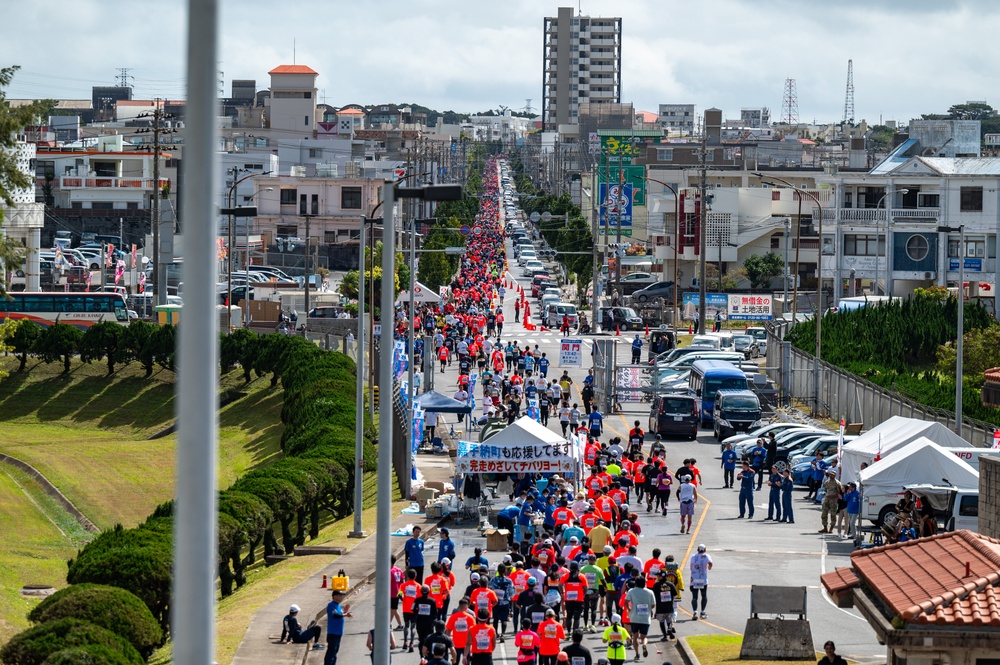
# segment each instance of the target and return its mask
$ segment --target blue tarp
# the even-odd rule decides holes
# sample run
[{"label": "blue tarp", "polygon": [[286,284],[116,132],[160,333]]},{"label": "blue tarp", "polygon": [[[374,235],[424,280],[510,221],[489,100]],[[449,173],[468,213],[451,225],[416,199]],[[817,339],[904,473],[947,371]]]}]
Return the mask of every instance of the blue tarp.
[{"label": "blue tarp", "polygon": [[469,404],[459,401],[435,391],[429,391],[419,395],[415,400],[421,409],[427,412],[462,414],[469,414],[473,409]]}]

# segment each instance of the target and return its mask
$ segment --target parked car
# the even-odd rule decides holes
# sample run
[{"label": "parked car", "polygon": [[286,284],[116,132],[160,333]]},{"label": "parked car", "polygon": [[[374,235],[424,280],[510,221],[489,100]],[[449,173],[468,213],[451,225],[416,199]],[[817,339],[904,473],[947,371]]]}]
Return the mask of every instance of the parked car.
[{"label": "parked car", "polygon": [[659,394],[654,397],[648,424],[648,432],[654,435],[658,434],[663,437],[674,435],[682,436],[692,440],[696,439],[700,427],[699,398],[690,395],[670,394]]},{"label": "parked car", "polygon": [[647,272],[634,272],[622,276],[621,281],[623,282],[636,283],[634,282],[653,283],[658,279],[653,275]]},{"label": "parked car", "polygon": [[752,358],[758,358],[760,354],[759,346],[755,338],[748,334],[737,334],[732,337],[733,341],[733,346],[736,351],[743,353],[748,360]]},{"label": "parked car", "polygon": [[638,330],[644,328],[644,322],[632,308],[626,307],[604,307],[599,309],[600,320],[600,324],[605,331],[611,331],[618,327],[621,331],[634,330]]},{"label": "parked car", "polygon": [[797,422],[774,422],[748,432],[734,435],[723,439],[720,445],[720,452],[724,450],[726,444],[731,443],[735,446],[737,444],[747,440],[755,440],[762,437],[767,437],[771,431],[775,431],[775,436],[786,430],[805,427]]},{"label": "parked car", "polygon": [[657,282],[638,290],[633,293],[631,297],[638,302],[645,302],[652,299],[663,298],[669,298],[673,296],[674,286],[674,282],[672,281]]},{"label": "parked car", "polygon": [[727,389],[717,391],[713,409],[714,419],[714,432],[716,439],[720,441],[737,432],[756,429],[761,423],[761,410],[760,403],[756,395],[748,390],[736,390]]},{"label": "parked car", "polygon": [[757,342],[759,349],[759,355],[767,355],[767,332],[765,328],[761,327],[749,327],[745,330],[745,334],[751,335]]}]

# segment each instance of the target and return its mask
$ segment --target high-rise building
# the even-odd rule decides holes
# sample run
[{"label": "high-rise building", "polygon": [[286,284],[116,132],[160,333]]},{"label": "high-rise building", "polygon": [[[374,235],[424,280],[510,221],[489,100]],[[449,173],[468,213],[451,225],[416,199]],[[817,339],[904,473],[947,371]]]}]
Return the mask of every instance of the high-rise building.
[{"label": "high-rise building", "polygon": [[580,104],[621,103],[621,56],[622,18],[576,16],[572,7],[559,7],[557,17],[545,17],[543,25],[543,78],[542,115],[545,129],[555,129],[561,124],[579,124]]},{"label": "high-rise building", "polygon": [[694,104],[659,104],[658,122],[661,128],[672,135],[691,136],[695,134],[697,129],[697,123],[696,108]]}]

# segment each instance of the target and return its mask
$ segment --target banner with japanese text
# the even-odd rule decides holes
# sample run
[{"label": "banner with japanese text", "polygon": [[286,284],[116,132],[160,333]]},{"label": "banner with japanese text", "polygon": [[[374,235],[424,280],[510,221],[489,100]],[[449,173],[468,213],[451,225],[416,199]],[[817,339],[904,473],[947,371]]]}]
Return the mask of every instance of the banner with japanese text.
[{"label": "banner with japanese text", "polygon": [[560,367],[582,367],[583,363],[583,339],[572,339],[564,338],[560,340],[560,358],[559,363]]},{"label": "banner with japanese text", "polygon": [[501,446],[465,441],[457,441],[456,473],[571,473],[574,469],[573,445],[569,442],[545,444],[535,443],[514,444]]},{"label": "banner with japanese text", "polygon": [[728,320],[769,320],[773,319],[772,298],[771,294],[728,294]]}]

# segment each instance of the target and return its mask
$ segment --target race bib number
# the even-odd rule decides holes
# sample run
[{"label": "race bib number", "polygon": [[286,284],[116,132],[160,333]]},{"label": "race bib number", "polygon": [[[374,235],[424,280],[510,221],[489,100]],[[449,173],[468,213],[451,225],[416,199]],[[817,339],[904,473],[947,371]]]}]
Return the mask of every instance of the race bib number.
[{"label": "race bib number", "polygon": [[536,624],[540,624],[544,619],[544,612],[533,612],[531,616],[532,622]]},{"label": "race bib number", "polygon": [[522,648],[533,648],[533,636],[527,635],[522,638],[521,645]]},{"label": "race bib number", "polygon": [[485,595],[480,595],[477,601],[477,607],[480,609],[484,609],[488,608],[488,597]]},{"label": "race bib number", "polygon": [[650,609],[649,605],[645,604],[637,604],[635,612],[636,618],[648,618],[650,614]]},{"label": "race bib number", "polygon": [[546,626],[545,631],[545,637],[550,638],[557,638],[557,626],[554,624]]},{"label": "race bib number", "polygon": [[691,587],[699,589],[707,587],[707,580],[703,579],[692,579],[691,583]]},{"label": "race bib number", "polygon": [[593,586],[596,582],[596,573],[590,572],[584,574],[587,580],[589,585]]},{"label": "race bib number", "polygon": [[571,660],[571,665],[585,665],[586,661],[586,659],[582,657],[573,657]]},{"label": "race bib number", "polygon": [[618,641],[622,641],[622,634],[618,632],[612,632],[609,637],[609,641],[613,641],[611,642]]},{"label": "race bib number", "polygon": [[672,597],[672,593],[669,591],[660,591],[660,602],[672,602],[673,598]]},{"label": "race bib number", "polygon": [[440,582],[435,581],[435,582],[431,584],[430,589],[431,589],[431,593],[436,595],[441,593],[441,586]]},{"label": "race bib number", "polygon": [[416,587],[411,586],[406,588],[405,592],[404,592],[406,597],[411,598],[415,598],[417,594],[416,591]]},{"label": "race bib number", "polygon": [[484,651],[488,651],[491,649],[489,632],[483,632],[477,633],[476,639],[476,643],[477,649]]},{"label": "race bib number", "polygon": [[566,595],[566,600],[571,602],[579,600],[578,592],[575,590],[567,590]]},{"label": "race bib number", "polygon": [[431,605],[423,604],[418,607],[418,615],[423,616],[429,616],[431,613]]},{"label": "race bib number", "polygon": [[464,632],[468,630],[468,623],[465,619],[461,619],[456,621],[455,626],[455,630],[458,632]]}]

